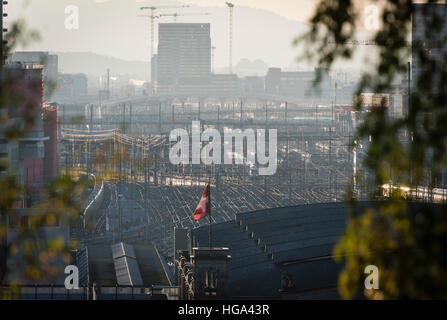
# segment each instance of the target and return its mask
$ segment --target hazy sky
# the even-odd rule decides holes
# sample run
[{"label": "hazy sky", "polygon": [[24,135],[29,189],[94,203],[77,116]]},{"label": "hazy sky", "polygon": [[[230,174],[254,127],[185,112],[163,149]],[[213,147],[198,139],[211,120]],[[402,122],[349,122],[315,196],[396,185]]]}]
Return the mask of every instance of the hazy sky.
[{"label": "hazy sky", "polygon": [[[211,22],[211,38],[214,49],[214,64],[216,68],[228,68],[229,48],[228,10],[224,0],[58,0],[15,0],[8,3],[7,10],[9,15],[6,21],[12,21],[18,18],[25,18],[29,27],[40,32],[42,40],[27,46],[25,50],[38,50],[58,52],[92,52],[121,59],[147,61],[149,56],[149,19],[136,16],[150,13],[139,10],[139,6],[163,6],[182,3],[191,4],[191,8],[183,9],[166,9],[162,12],[211,13],[205,16],[180,16],[177,22]],[[270,67],[296,67],[296,58],[300,52],[299,48],[292,46],[292,39],[307,29],[304,23],[312,15],[317,0],[230,0],[235,4],[234,17],[234,31],[233,62],[235,66],[241,59],[247,58],[251,60],[261,59]],[[72,30],[66,28],[67,15],[66,8],[73,5],[79,7],[79,28]],[[173,22],[173,17],[166,17],[155,22]],[[355,4],[371,3],[375,0],[355,0]],[[155,47],[157,44],[157,30],[155,36]],[[356,61],[355,66],[361,65]]]},{"label": "hazy sky", "polygon": [[[9,20],[24,18],[28,22],[28,26],[39,31],[43,37],[42,41],[31,45],[28,50],[69,51],[89,51],[130,60],[145,60],[147,56],[149,23],[147,19],[138,18],[137,14],[149,14],[138,9],[142,5],[166,6],[171,4],[180,5],[178,3],[191,4],[191,8],[183,9],[164,9],[161,13],[172,12],[209,12],[210,16],[180,16],[177,22],[208,22],[212,24],[212,42],[217,48],[215,52],[215,66],[220,67],[227,65],[228,57],[228,11],[223,0],[154,0],[150,1],[132,0],[15,0],[8,5]],[[234,11],[234,64],[243,58],[264,60],[267,64],[287,66],[293,62],[296,51],[291,45],[293,39],[302,29],[300,21],[305,11],[311,14],[311,10],[305,10],[313,0],[234,0],[236,7]],[[79,6],[79,15],[80,25],[79,30],[66,30],[63,25],[67,16],[64,11],[69,4]],[[155,22],[173,22],[171,17],[160,19]]]},{"label": "hazy sky", "polygon": [[[311,15],[314,7],[318,0],[234,0],[229,2],[239,5],[246,6],[261,9],[267,10],[292,20],[306,21]],[[224,1],[218,0],[185,0],[181,2],[187,3],[191,3],[202,6],[207,6],[211,5],[216,6],[225,6]]]},{"label": "hazy sky", "polygon": [[[237,6],[244,6],[267,10],[292,20],[306,21],[311,14],[317,0],[234,0],[228,2],[231,2]],[[200,6],[226,6],[225,1],[219,0],[181,0],[182,3]],[[170,0],[159,1],[143,0],[134,0],[138,3],[142,3],[160,5],[170,2],[175,2]],[[114,0],[93,0],[100,3]]]}]

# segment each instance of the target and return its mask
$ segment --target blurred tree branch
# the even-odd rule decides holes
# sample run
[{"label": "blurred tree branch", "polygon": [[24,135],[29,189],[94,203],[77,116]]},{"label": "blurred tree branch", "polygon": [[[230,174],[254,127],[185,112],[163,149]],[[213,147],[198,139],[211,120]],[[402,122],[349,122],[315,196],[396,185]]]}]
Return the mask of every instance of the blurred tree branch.
[{"label": "blurred tree branch", "polygon": [[[42,230],[42,226],[52,225],[63,219],[68,223],[80,215],[81,211],[81,194],[85,187],[85,183],[81,181],[75,182],[67,175],[56,178],[42,193],[42,201],[29,209],[28,222],[26,226],[15,226],[16,233],[12,241],[8,242],[8,222],[14,215],[14,205],[18,200],[23,199],[27,191],[20,181],[18,174],[11,169],[7,159],[2,158],[0,162],[0,237],[1,241],[0,248],[0,284],[4,286],[9,270],[7,260],[19,259],[15,264],[22,274],[31,279],[42,280],[52,276],[59,276],[62,269],[55,267],[55,261],[64,261],[67,265],[70,261],[69,251],[71,244],[64,243],[61,238],[48,240]],[[15,141],[26,136],[35,123],[36,115],[34,111],[41,106],[17,89],[22,79],[7,75],[2,67],[0,75],[0,135],[9,141]],[[36,31],[28,30],[24,22],[20,20],[10,24],[9,30],[5,37],[8,42],[4,47],[4,56],[8,55],[17,45],[25,46],[31,41],[36,41],[41,38]],[[8,107],[20,105],[25,106],[24,119],[25,125],[18,125],[10,120],[8,116]],[[2,293],[0,288],[0,297],[7,298],[15,298],[9,293]],[[8,282],[13,292],[17,284]]]},{"label": "blurred tree branch", "polygon": [[[368,196],[372,200],[379,200],[376,207],[364,210],[357,207],[358,195],[352,184],[345,197],[352,208],[349,223],[344,235],[336,247],[334,254],[342,259],[345,264],[339,278],[339,290],[344,298],[351,298],[362,292],[370,299],[393,298],[447,298],[447,276],[441,270],[447,270],[447,255],[443,249],[447,240],[447,218],[445,206],[435,206],[426,204],[410,205],[411,197],[404,197],[400,188],[392,189],[386,197],[381,193],[384,184],[414,188],[425,186],[430,189],[439,184],[438,177],[442,174],[446,164],[447,118],[447,58],[445,54],[439,61],[434,58],[424,44],[412,43],[411,48],[407,45],[412,25],[413,1],[409,0],[370,1],[381,6],[381,27],[375,34],[374,41],[378,47],[379,61],[374,72],[364,72],[356,92],[389,93],[396,77],[405,75],[408,60],[417,56],[420,64],[420,73],[413,83],[407,114],[400,118],[391,118],[384,102],[367,112],[362,112],[362,122],[353,139],[352,148],[355,141],[371,140],[363,163],[366,173],[363,178],[372,189]],[[354,37],[361,9],[355,6],[355,0],[325,0],[318,2],[317,8],[310,22],[312,27],[305,35],[295,39],[295,44],[305,42],[307,51],[299,58],[317,62],[318,66],[329,69],[338,61],[350,59],[356,48],[348,44]],[[426,39],[431,39],[434,33],[445,29],[447,22],[441,11],[424,9],[424,21],[427,26]],[[369,263],[380,267],[380,290],[363,290],[363,270]],[[363,111],[360,99],[355,99],[356,111]],[[436,1],[426,1],[430,5]],[[440,43],[447,43],[447,38]]]}]

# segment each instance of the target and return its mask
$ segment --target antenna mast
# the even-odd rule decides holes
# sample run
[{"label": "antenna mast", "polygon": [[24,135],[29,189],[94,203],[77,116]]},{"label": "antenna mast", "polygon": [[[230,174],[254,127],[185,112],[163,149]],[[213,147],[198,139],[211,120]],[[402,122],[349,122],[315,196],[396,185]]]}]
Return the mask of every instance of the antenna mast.
[{"label": "antenna mast", "polygon": [[227,7],[228,5],[229,11],[229,73],[232,74],[233,72],[233,14],[234,4],[229,2],[226,2]]}]

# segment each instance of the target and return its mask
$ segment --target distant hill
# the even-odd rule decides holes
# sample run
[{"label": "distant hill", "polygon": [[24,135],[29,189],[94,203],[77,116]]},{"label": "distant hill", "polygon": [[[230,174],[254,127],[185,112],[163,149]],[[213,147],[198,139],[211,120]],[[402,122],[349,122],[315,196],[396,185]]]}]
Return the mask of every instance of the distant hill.
[{"label": "distant hill", "polygon": [[269,67],[265,62],[259,59],[252,61],[248,59],[243,59],[238,62],[234,68],[234,72],[238,74],[240,76],[262,76],[266,75],[267,72]]},{"label": "distant hill", "polygon": [[[25,50],[37,50],[59,52],[91,52],[130,61],[149,61],[149,33],[150,27],[149,18],[137,17],[137,14],[149,14],[138,9],[142,4],[135,1],[125,0],[112,0],[100,3],[93,0],[43,0],[29,1],[29,5],[24,9],[19,1],[12,1],[8,7],[9,19],[13,20],[19,17],[24,17],[29,27],[39,30],[43,39],[39,42],[30,44]],[[293,62],[298,50],[292,47],[292,39],[299,33],[306,29],[306,25],[297,21],[292,21],[273,13],[263,10],[239,6],[234,11],[234,53],[233,60],[235,65],[242,59],[246,58],[252,60],[260,59],[270,66],[285,66]],[[204,16],[179,16],[177,22],[203,22],[211,24],[211,36],[212,44],[216,47],[215,54],[215,69],[228,67],[229,56],[229,32],[228,7],[192,7],[178,10],[163,10],[167,13],[174,11],[190,13],[210,13]],[[79,30],[66,30],[65,25],[65,8],[75,3],[79,10]],[[155,20],[158,23],[173,22],[173,18],[167,17]],[[106,66],[101,64],[102,68]]]},{"label": "distant hill", "polygon": [[139,79],[145,79],[149,73],[149,63],[144,61],[127,61],[90,52],[52,52],[58,55],[59,59],[59,71],[65,73],[83,73],[97,77],[105,75],[109,67],[111,74],[127,75],[132,78]]},{"label": "distant hill", "polygon": [[[90,52],[50,52],[59,56],[59,72],[64,73],[84,73],[92,77],[98,77],[106,75],[107,68],[110,68],[111,76],[116,75],[127,76],[134,79],[145,79],[149,73],[149,66],[148,62],[142,61],[129,61],[102,55]],[[268,65],[260,59],[252,61],[248,59],[242,59],[234,66],[233,71],[241,77],[253,75],[264,76],[268,69]],[[228,73],[227,68],[216,69],[216,73]]]},{"label": "distant hill", "polygon": [[[61,66],[64,72],[80,72],[104,74],[107,67],[117,71],[149,78],[149,36],[150,24],[148,18],[136,16],[149,13],[143,12],[138,8],[146,2],[126,0],[97,1],[93,0],[15,0],[8,5],[9,22],[21,17],[25,19],[29,27],[40,32],[42,40],[29,45],[25,50],[39,50],[65,53],[76,52],[76,54],[61,54]],[[239,61],[245,58],[251,61],[261,60],[270,67],[287,67],[296,64],[296,58],[300,53],[300,49],[292,46],[292,39],[309,28],[306,24],[298,21],[293,21],[269,11],[241,6],[237,6],[234,11],[234,46],[233,63],[236,68]],[[229,31],[228,8],[223,7],[193,7],[179,10],[167,9],[161,12],[168,13],[174,11],[189,13],[210,13],[204,16],[179,16],[177,22],[196,22],[211,23],[211,43],[216,47],[214,63],[215,71],[227,68],[229,63]],[[67,16],[65,12],[66,7],[75,3],[79,10],[79,30],[68,30],[64,27]],[[359,59],[355,59],[342,67],[360,68],[366,65]],[[155,20],[158,23],[173,22],[173,18],[166,17]],[[372,48],[360,48],[364,55],[371,57]],[[30,3],[27,7],[22,6],[24,2]],[[79,63],[74,57],[80,57]],[[303,65],[304,69],[310,65]]]}]

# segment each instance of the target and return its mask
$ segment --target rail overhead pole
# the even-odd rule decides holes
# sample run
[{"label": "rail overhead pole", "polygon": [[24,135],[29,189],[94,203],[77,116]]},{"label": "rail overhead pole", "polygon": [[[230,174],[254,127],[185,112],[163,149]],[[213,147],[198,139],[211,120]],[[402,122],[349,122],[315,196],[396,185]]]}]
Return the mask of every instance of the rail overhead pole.
[{"label": "rail overhead pole", "polygon": [[227,7],[228,5],[229,11],[229,73],[232,74],[233,72],[233,14],[234,4],[229,2],[226,2]]}]

